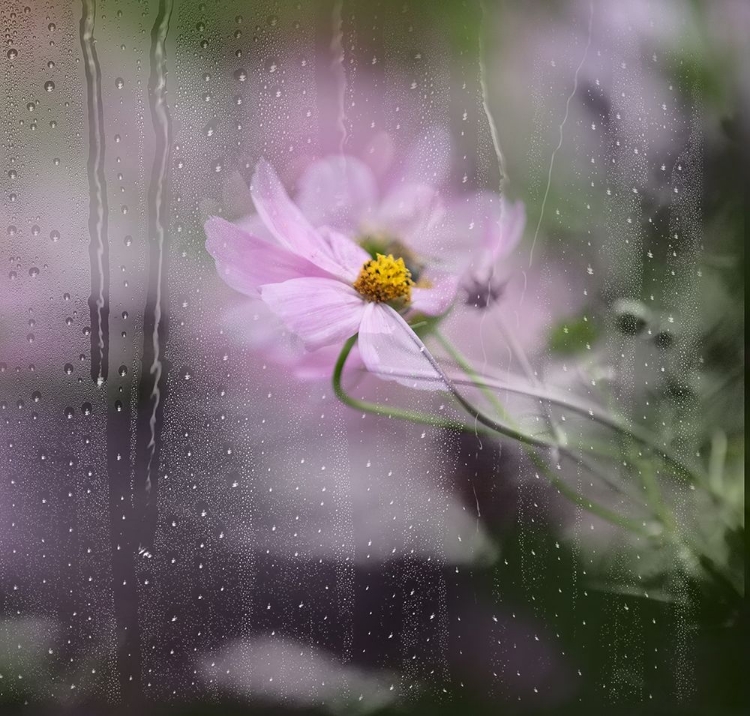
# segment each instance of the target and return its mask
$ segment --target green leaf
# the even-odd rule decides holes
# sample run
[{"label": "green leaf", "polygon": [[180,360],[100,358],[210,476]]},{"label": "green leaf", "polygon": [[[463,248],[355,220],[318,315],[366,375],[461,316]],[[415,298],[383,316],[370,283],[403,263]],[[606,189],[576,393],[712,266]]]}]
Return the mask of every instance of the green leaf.
[{"label": "green leaf", "polygon": [[599,330],[595,323],[586,316],[580,316],[566,318],[551,330],[548,340],[548,348],[552,353],[560,355],[571,355],[588,349],[599,336]]}]

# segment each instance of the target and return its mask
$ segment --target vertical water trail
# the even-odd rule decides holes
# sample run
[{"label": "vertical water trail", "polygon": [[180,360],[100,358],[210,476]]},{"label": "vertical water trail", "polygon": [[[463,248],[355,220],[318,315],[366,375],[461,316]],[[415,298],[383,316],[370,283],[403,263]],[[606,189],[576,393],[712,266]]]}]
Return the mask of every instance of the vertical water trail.
[{"label": "vertical water trail", "polygon": [[[105,137],[101,70],[95,43],[96,0],[82,0],[82,14],[79,27],[87,93],[89,155],[87,165],[89,189],[89,251],[91,270],[91,293],[89,299],[91,330],[91,377],[98,386],[104,384],[108,376],[109,340],[109,277],[108,208],[105,175]],[[109,394],[106,427],[107,470],[114,608],[116,633],[129,635],[126,640],[136,635],[137,611],[134,588],[129,516],[130,500],[127,463],[120,460],[120,455],[127,455],[129,408],[119,413],[114,407]],[[117,664],[119,675],[119,696],[127,701],[139,690],[139,661],[129,644],[117,647]],[[117,387],[111,384],[109,393]]]},{"label": "vertical water trail", "polygon": [[331,67],[335,82],[337,103],[337,126],[339,134],[339,153],[343,155],[347,137],[345,104],[347,87],[346,71],[344,65],[345,54],[343,44],[343,0],[336,0],[333,8],[332,21],[332,38],[330,48],[334,56]]},{"label": "vertical water trail", "polygon": [[157,508],[155,492],[159,459],[162,412],[168,365],[163,356],[168,330],[167,316],[165,312],[166,298],[165,242],[167,230],[167,196],[169,177],[169,157],[171,150],[172,124],[166,97],[166,43],[174,0],[160,0],[156,19],[151,33],[150,70],[148,93],[150,111],[155,138],[154,157],[148,193],[149,269],[148,293],[144,313],[144,335],[143,366],[139,390],[139,409],[137,425],[137,445],[135,486],[137,507],[142,529],[139,534],[140,546],[151,549],[156,526]]},{"label": "vertical water trail", "polygon": [[538,220],[530,250],[529,261],[529,268],[531,268],[533,260],[533,253],[543,218],[547,200],[550,190],[553,167],[556,154],[562,146],[563,140],[563,130],[568,118],[570,103],[577,90],[579,73],[587,57],[592,38],[592,30],[594,10],[594,5],[593,0],[591,0],[589,9],[588,30],[587,42],[583,54],[574,74],[574,79],[573,88],[566,101],[564,117],[559,127],[559,141],[552,153],[549,166],[546,187]]},{"label": "vertical water trail", "polygon": [[96,50],[94,34],[96,11],[96,0],[82,0],[82,15],[79,27],[80,42],[83,55],[87,94],[89,141],[89,153],[87,165],[89,188],[89,252],[91,267],[91,292],[88,302],[90,310],[91,332],[91,377],[99,386],[106,380],[108,372],[109,328],[108,321],[109,315],[108,214],[107,191],[104,171],[105,149],[104,118],[101,81],[101,70]]},{"label": "vertical water trail", "polygon": [[[492,142],[497,162],[498,172],[498,192],[502,198],[505,180],[505,164],[503,155],[501,150],[498,132],[489,104],[489,96],[485,58],[486,52],[484,41],[484,32],[488,23],[488,14],[484,1],[480,0],[481,19],[478,37],[479,69],[479,77],[483,108],[489,127]],[[488,361],[484,340],[484,328],[487,312],[483,312],[480,319],[479,334],[483,358],[482,371],[486,370]],[[495,267],[493,263],[487,276],[486,290],[489,296],[494,278]],[[499,230],[502,224],[502,214],[500,213],[498,220],[498,235],[502,241]],[[499,210],[502,212],[502,202]]]},{"label": "vertical water trail", "polygon": [[486,76],[486,65],[485,61],[486,49],[484,43],[484,35],[483,30],[486,30],[487,18],[487,14],[485,3],[480,0],[481,14],[481,25],[479,33],[479,61],[480,85],[482,97],[483,108],[489,127],[494,150],[496,156],[499,174],[499,192],[502,196],[506,175],[504,158],[501,149],[497,129],[489,104],[489,95]]}]

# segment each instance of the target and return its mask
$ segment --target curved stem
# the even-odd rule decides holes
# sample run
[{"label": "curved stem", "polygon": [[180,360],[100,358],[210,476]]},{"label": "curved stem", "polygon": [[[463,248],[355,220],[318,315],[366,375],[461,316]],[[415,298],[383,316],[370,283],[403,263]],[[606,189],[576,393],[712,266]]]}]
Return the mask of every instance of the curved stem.
[{"label": "curved stem", "polygon": [[[610,415],[596,410],[592,407],[581,405],[538,388],[515,385],[482,375],[471,368],[473,375],[469,374],[469,381],[456,380],[455,383],[474,385],[480,388],[493,388],[540,399],[594,420],[602,425],[622,434],[626,437],[639,443],[649,450],[655,453],[676,470],[677,475],[686,476],[694,483],[698,483],[702,480],[687,466],[659,445],[645,432]],[[465,366],[469,365],[464,357],[437,329],[433,334],[460,368],[466,372]]]},{"label": "curved stem", "polygon": [[[551,473],[547,465],[533,448],[540,447],[555,449],[559,446],[530,437],[512,427],[501,424],[485,415],[469,403],[455,388],[429,353],[425,351],[425,355],[444,380],[446,387],[452,396],[480,423],[493,435],[499,434],[516,439],[523,444],[525,449],[536,466],[565,497],[585,510],[609,522],[642,536],[648,536],[650,533],[643,524],[629,519],[593,502],[570,487],[561,479]],[[452,419],[399,408],[394,408],[353,398],[342,388],[341,379],[346,361],[357,339],[356,334],[346,341],[336,362],[332,378],[332,383],[335,395],[346,405],[354,409],[388,417],[394,417],[411,422],[476,433],[481,426],[473,427]],[[565,452],[578,463],[582,464],[575,454]]]},{"label": "curved stem", "polygon": [[[561,493],[571,501],[591,513],[637,534],[644,535],[650,534],[643,524],[619,515],[615,512],[593,502],[568,486],[564,481],[553,474],[544,460],[531,448],[533,445],[551,447],[581,466],[592,471],[600,477],[600,473],[579,456],[565,446],[538,441],[522,440],[526,452],[534,464]],[[459,366],[481,391],[485,394],[505,420],[511,420],[504,408],[495,395],[479,381],[480,376],[468,361],[437,329],[435,335]],[[452,393],[467,410],[474,411],[480,416],[485,417],[471,405],[448,383]],[[517,432],[513,427],[506,430]],[[611,485],[610,480],[604,480],[607,484]],[[427,354],[433,363],[433,358]]]},{"label": "curved stem", "polygon": [[450,418],[428,414],[396,407],[387,406],[358,399],[351,396],[344,390],[341,381],[344,367],[357,338],[356,334],[346,341],[338,358],[335,365],[332,378],[333,389],[336,396],[343,404],[360,411],[391,418],[396,418],[418,424],[457,430],[474,434],[478,432],[495,437],[494,432],[481,426],[472,426]]},{"label": "curved stem", "polygon": [[[514,332],[508,328],[501,312],[495,311],[493,315],[503,337],[510,348],[511,356],[515,357],[527,379],[534,386],[539,387],[541,384],[522,346],[517,339]],[[562,443],[565,439],[564,433],[553,417],[550,410],[549,405],[544,405],[544,412],[546,421],[557,442]],[[443,336],[438,331],[438,338],[442,343]]]}]

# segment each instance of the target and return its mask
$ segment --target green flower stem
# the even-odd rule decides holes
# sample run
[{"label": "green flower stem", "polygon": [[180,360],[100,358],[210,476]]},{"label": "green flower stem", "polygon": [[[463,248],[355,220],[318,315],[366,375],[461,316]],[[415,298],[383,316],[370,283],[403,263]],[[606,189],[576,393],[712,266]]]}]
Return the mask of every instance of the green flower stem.
[{"label": "green flower stem", "polygon": [[533,447],[558,448],[558,446],[541,441],[526,435],[514,428],[502,425],[481,413],[456,391],[446,379],[446,384],[452,395],[480,424],[473,426],[455,420],[404,409],[381,405],[353,398],[342,388],[341,379],[346,361],[357,339],[356,334],[346,341],[334,367],[332,381],[334,393],[341,402],[354,409],[391,418],[396,418],[419,424],[425,424],[443,428],[460,430],[475,434],[479,431],[495,435],[499,434],[516,439],[522,443],[536,466],[543,471],[549,480],[565,497],[585,510],[611,523],[639,535],[648,536],[649,532],[643,524],[621,516],[610,510],[593,502],[570,487],[562,480],[550,472],[548,467],[535,451]]},{"label": "green flower stem", "polygon": [[[534,464],[558,490],[562,494],[576,505],[597,516],[636,534],[650,536],[650,531],[641,523],[622,516],[615,512],[595,503],[568,486],[566,482],[554,475],[545,461],[541,458],[528,441],[521,441],[526,452]],[[458,349],[436,329],[433,334],[456,363],[487,398],[505,421],[512,420],[492,390],[483,383],[479,374]],[[591,465],[561,445],[548,446],[564,454],[575,462],[591,470]],[[611,485],[610,481],[604,481]]]},{"label": "green flower stem", "polygon": [[[501,312],[495,311],[493,315],[502,335],[510,348],[511,353],[516,359],[520,365],[524,374],[535,388],[540,388],[540,383],[536,376],[532,366],[523,348],[517,339],[515,333],[508,328]],[[547,402],[544,402],[544,413],[547,424],[558,443],[565,442],[565,436],[561,428],[553,418]],[[440,333],[437,338],[442,339],[442,335]]]},{"label": "green flower stem", "polygon": [[[658,445],[647,432],[624,422],[609,414],[598,411],[591,407],[573,402],[537,387],[513,385],[499,380],[483,376],[472,368],[473,376],[469,376],[471,384],[479,388],[488,399],[492,401],[493,388],[540,399],[593,420],[640,444],[663,459],[672,469],[675,475],[689,479],[694,484],[702,483],[705,479],[683,463],[666,449]],[[457,350],[436,330],[434,335],[460,368],[464,369],[462,363],[467,363],[462,355],[456,355]]]},{"label": "green flower stem", "polygon": [[458,430],[472,434],[482,433],[489,436],[494,436],[495,432],[481,425],[470,425],[454,419],[370,402],[351,397],[343,388],[341,381],[344,367],[350,353],[357,339],[357,334],[346,341],[335,365],[332,379],[333,389],[336,396],[342,403],[356,410],[390,418],[396,418],[413,423],[448,429]]}]

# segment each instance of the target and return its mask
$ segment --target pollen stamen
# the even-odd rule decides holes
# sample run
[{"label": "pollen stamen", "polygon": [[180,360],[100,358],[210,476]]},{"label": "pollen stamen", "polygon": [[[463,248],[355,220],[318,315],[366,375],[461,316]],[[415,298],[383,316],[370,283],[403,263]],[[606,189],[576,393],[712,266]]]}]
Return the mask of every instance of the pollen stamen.
[{"label": "pollen stamen", "polygon": [[363,265],[353,286],[366,300],[374,302],[387,302],[399,299],[411,300],[411,290],[414,285],[411,273],[400,256],[397,260],[392,254],[385,255],[378,253],[375,258],[368,261]]}]

